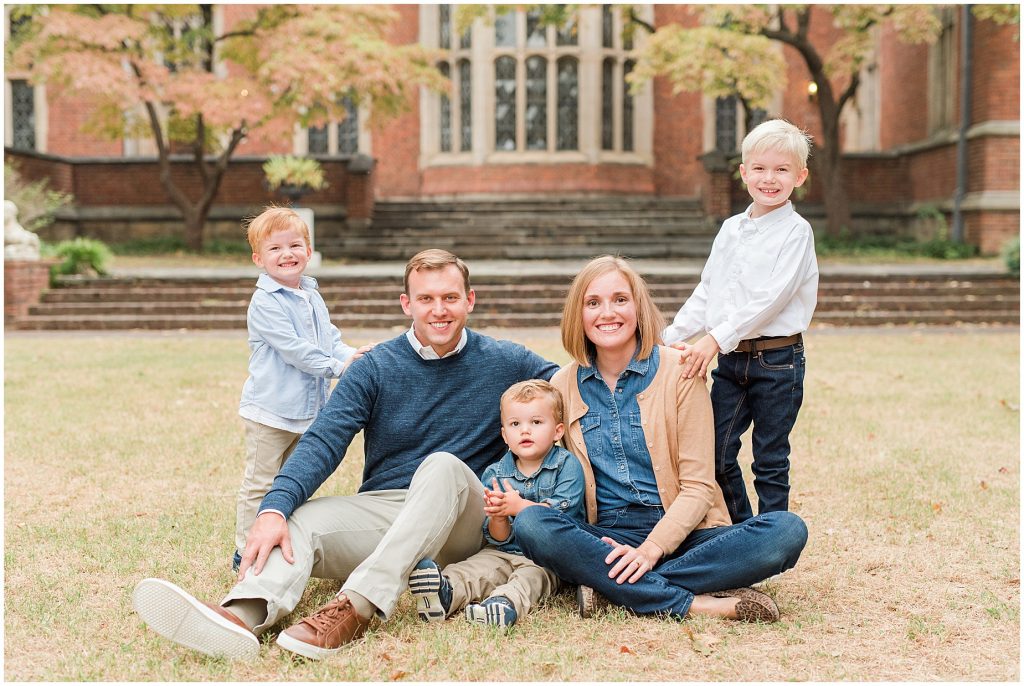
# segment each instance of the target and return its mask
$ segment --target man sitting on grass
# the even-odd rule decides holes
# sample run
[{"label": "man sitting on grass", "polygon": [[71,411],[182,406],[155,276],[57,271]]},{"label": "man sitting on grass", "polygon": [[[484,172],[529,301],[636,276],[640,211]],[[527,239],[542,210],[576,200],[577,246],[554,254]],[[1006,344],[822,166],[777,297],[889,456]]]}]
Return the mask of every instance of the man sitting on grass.
[{"label": "man sitting on grass", "polygon": [[[444,250],[425,250],[407,263],[401,305],[413,321],[410,331],[377,346],[349,368],[322,412],[303,436],[275,480],[248,535],[236,585],[218,605],[202,602],[165,579],[144,579],[133,592],[133,607],[150,628],[174,642],[210,655],[254,659],[259,653],[259,635],[295,609],[310,577],[344,579],[340,593],[324,607],[281,633],[276,642],[286,650],[314,659],[326,657],[363,634],[374,616],[388,619],[417,561],[430,557],[442,565],[466,559],[482,548],[484,486],[478,476],[504,453],[499,412],[501,394],[512,384],[533,378],[549,379],[558,368],[520,345],[492,339],[465,328],[475,302],[466,265]],[[308,499],[339,466],[351,440],[363,429],[366,461],[358,494]]]}]

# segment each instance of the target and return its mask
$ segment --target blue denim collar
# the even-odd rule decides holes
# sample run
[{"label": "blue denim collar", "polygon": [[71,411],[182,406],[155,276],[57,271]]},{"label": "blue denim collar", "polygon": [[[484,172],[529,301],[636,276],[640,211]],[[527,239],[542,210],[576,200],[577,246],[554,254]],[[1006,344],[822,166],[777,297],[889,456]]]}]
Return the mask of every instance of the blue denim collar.
[{"label": "blue denim collar", "polygon": [[[631,360],[622,373],[631,372],[642,376],[648,373],[650,366],[650,356],[641,360],[637,358],[637,354],[636,350]],[[596,365],[596,361],[592,356],[590,359],[590,366],[582,367],[581,365],[578,379],[581,383],[592,377],[599,375]],[[639,350],[639,341],[637,345],[637,350]]]},{"label": "blue denim collar", "polygon": [[[268,292],[273,292],[281,290],[286,291],[292,290],[278,282],[266,273],[261,273],[257,281],[256,287]],[[317,282],[312,276],[302,275],[300,278],[300,287],[307,290],[319,288]]]},{"label": "blue denim collar", "polygon": [[[537,473],[527,477],[520,472],[515,463],[515,455],[508,449],[503,456],[495,466],[496,475],[498,479],[513,478],[523,481],[535,477]],[[545,470],[559,470],[566,458],[570,453],[556,444],[551,449],[545,457],[538,471]]]},{"label": "blue denim collar", "polygon": [[760,233],[779,222],[789,219],[795,211],[792,201],[787,200],[786,204],[776,209],[761,217],[755,219],[750,217],[750,213],[753,207],[752,202],[743,213],[743,221],[750,222],[753,224],[757,232]]}]

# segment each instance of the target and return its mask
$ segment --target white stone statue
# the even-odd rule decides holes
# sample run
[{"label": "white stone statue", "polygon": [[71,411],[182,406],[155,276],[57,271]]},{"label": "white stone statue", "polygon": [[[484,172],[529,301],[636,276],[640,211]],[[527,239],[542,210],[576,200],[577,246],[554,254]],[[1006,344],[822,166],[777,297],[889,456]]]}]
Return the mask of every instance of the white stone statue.
[{"label": "white stone statue", "polygon": [[40,240],[36,234],[23,228],[18,222],[17,218],[18,210],[17,206],[11,200],[5,200],[4,205],[5,225],[4,260],[22,260],[35,261],[40,259]]}]

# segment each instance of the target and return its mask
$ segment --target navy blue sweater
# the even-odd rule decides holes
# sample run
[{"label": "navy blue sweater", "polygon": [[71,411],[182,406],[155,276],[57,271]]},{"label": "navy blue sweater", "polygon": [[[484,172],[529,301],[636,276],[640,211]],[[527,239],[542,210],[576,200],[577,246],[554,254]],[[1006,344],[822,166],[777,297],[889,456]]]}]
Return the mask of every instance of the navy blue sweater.
[{"label": "navy blue sweater", "polygon": [[488,465],[500,458],[506,449],[500,434],[500,396],[511,384],[534,378],[549,379],[559,368],[519,344],[494,339],[468,330],[467,344],[458,355],[438,360],[424,360],[413,349],[404,334],[377,346],[350,366],[337,385],[328,402],[302,438],[275,479],[260,508],[280,511],[287,517],[306,501],[338,467],[354,436],[364,429],[365,464],[360,492],[408,488],[415,470],[427,455],[439,451],[450,452],[465,462],[479,476]]}]

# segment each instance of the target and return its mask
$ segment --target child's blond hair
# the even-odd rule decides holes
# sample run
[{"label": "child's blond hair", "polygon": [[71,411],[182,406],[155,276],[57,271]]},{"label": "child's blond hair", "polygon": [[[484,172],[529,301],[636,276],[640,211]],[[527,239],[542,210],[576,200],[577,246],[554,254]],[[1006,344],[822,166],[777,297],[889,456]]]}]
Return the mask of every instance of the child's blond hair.
[{"label": "child's blond hair", "polygon": [[500,406],[503,418],[507,403],[514,402],[526,403],[540,397],[547,397],[551,403],[552,413],[557,425],[564,422],[564,406],[561,393],[552,384],[543,380],[535,379],[517,383],[509,387],[502,395],[500,399]]},{"label": "child's blond hair", "polygon": [[249,220],[245,227],[247,239],[254,253],[258,253],[262,245],[274,232],[292,229],[298,231],[308,247],[311,241],[308,227],[293,209],[284,207],[270,206],[257,216]]},{"label": "child's blond hair", "polygon": [[807,168],[807,162],[810,151],[811,137],[806,133],[784,119],[772,119],[764,122],[757,126],[746,135],[742,142],[741,149],[743,164],[747,162],[748,156],[768,150],[778,151],[791,156],[799,163],[799,169]]}]

